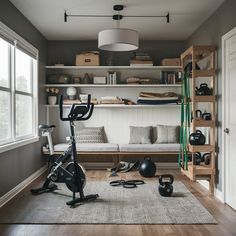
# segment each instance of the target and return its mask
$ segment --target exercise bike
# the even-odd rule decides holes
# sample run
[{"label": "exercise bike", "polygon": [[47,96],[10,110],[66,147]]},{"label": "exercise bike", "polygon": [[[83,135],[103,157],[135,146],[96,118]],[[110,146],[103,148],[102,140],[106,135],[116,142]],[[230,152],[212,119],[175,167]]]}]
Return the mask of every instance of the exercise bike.
[{"label": "exercise bike", "polygon": [[[61,183],[65,183],[68,189],[73,192],[72,200],[67,202],[66,204],[73,207],[78,203],[90,201],[97,199],[100,196],[97,194],[93,194],[85,196],[83,190],[85,186],[86,182],[86,178],[85,173],[83,169],[77,162],[77,158],[76,144],[74,134],[75,121],[81,121],[88,120],[91,116],[93,112],[94,104],[91,103],[91,95],[88,95],[88,99],[87,104],[73,104],[67,117],[63,117],[63,95],[60,96],[60,119],[63,121],[69,121],[70,125],[70,130],[71,134],[68,149],[54,161],[49,169],[49,173],[42,187],[35,189],[31,189],[32,194],[36,195],[48,192],[52,192],[58,189],[57,185],[50,182]],[[56,127],[54,126],[40,125],[40,128],[43,130],[52,129]],[[77,192],[79,192],[80,197],[76,197]]]}]

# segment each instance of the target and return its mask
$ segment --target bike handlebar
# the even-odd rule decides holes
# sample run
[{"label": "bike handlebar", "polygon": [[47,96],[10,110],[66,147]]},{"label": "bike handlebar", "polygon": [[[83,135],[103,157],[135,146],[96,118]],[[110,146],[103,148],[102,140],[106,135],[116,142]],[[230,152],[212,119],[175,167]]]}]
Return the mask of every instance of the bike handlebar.
[{"label": "bike handlebar", "polygon": [[59,108],[60,110],[60,119],[63,121],[71,121],[88,120],[91,116],[93,112],[94,106],[93,102],[92,104],[91,101],[91,96],[89,93],[87,104],[83,105],[84,104],[78,104],[74,103],[71,108],[70,113],[69,111],[68,117],[63,117],[63,95],[60,96]]}]

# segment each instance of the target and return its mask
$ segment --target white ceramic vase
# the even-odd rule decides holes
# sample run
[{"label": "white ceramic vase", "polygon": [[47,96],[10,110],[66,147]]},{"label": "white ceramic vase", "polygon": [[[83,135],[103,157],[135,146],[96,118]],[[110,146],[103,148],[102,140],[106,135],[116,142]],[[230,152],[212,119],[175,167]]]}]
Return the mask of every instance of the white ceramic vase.
[{"label": "white ceramic vase", "polygon": [[57,101],[57,96],[48,96],[48,104],[51,105],[55,105]]}]

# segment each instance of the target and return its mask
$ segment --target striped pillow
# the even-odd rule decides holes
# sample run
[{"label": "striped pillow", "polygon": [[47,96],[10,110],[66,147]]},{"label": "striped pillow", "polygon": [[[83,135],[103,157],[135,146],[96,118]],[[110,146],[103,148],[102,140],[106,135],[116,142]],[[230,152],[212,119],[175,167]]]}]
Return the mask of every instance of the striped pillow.
[{"label": "striped pillow", "polygon": [[78,127],[75,131],[75,139],[77,143],[107,143],[106,139],[105,130],[104,132],[104,127]]}]

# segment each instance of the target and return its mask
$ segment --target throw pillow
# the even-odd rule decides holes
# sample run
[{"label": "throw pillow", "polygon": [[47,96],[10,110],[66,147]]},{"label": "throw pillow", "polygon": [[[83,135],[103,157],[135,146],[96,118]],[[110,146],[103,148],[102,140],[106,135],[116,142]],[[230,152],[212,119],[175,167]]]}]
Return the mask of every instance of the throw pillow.
[{"label": "throw pillow", "polygon": [[173,126],[161,125],[157,125],[156,130],[157,128],[157,137],[155,141],[154,139],[154,143],[178,143],[179,137],[179,126]]},{"label": "throw pillow", "polygon": [[132,144],[150,144],[151,142],[151,126],[145,127],[140,127],[130,126],[130,138],[129,143]]},{"label": "throw pillow", "polygon": [[107,143],[106,138],[104,127],[77,127],[75,131],[75,139],[77,143]]}]

